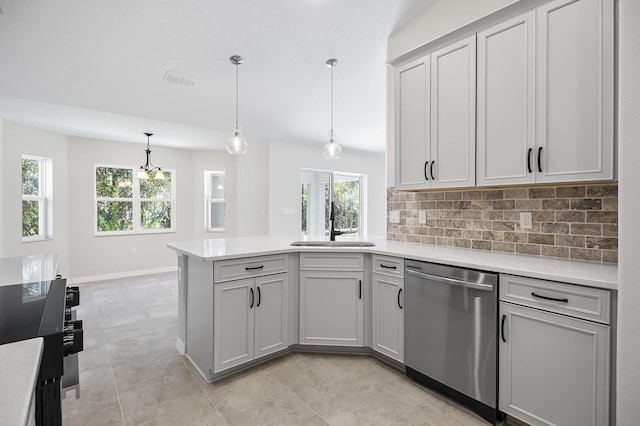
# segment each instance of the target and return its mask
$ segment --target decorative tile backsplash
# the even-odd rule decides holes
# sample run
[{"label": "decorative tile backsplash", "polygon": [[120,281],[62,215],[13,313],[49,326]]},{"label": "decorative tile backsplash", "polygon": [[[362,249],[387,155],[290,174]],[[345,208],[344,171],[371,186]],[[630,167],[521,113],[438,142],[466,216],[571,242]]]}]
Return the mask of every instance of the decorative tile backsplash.
[{"label": "decorative tile backsplash", "polygon": [[[393,188],[387,188],[387,211],[400,211],[400,223],[387,223],[387,239],[401,241],[562,258],[578,259],[598,262],[617,263],[618,239],[618,182],[603,184],[585,184],[566,186],[542,186],[419,192],[397,191]],[[520,212],[530,212],[532,216],[532,229],[520,228]],[[419,214],[421,210],[425,211],[426,223],[419,224]]]}]

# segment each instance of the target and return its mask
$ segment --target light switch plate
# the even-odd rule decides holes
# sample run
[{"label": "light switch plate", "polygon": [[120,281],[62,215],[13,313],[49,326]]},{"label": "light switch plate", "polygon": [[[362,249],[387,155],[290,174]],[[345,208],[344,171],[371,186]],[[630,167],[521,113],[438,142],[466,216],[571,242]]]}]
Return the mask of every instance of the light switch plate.
[{"label": "light switch plate", "polygon": [[420,211],[419,212],[419,219],[418,217],[419,224],[426,224],[426,211],[422,210]]},{"label": "light switch plate", "polygon": [[520,228],[523,229],[531,229],[532,227],[532,213],[530,212],[520,212]]},{"label": "light switch plate", "polygon": [[293,208],[283,208],[283,215],[288,216],[294,216],[295,214],[295,209]]},{"label": "light switch plate", "polygon": [[399,211],[390,211],[389,214],[389,222],[392,223],[399,223],[400,221]]}]

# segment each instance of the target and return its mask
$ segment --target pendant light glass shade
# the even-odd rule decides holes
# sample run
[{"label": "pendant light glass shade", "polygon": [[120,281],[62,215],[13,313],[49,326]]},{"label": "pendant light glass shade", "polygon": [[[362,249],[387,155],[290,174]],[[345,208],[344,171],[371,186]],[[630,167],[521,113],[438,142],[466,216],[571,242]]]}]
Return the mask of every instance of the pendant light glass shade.
[{"label": "pendant light glass shade", "polygon": [[227,152],[233,155],[241,155],[246,153],[248,149],[248,143],[241,135],[239,123],[239,88],[238,67],[243,61],[243,57],[236,55],[230,57],[230,62],[236,66],[236,117],[234,131],[234,135],[226,141],[226,148]]},{"label": "pendant light glass shade", "polygon": [[153,179],[157,180],[161,180],[165,179],[164,174],[161,168],[153,165],[150,157],[151,153],[150,146],[150,137],[154,134],[148,133],[144,133],[147,137],[147,147],[145,151],[146,155],[146,160],[145,164],[140,166],[139,170],[137,172],[136,177],[141,180],[147,180],[151,178],[149,173],[153,171],[154,175]]},{"label": "pendant light glass shade", "polygon": [[323,157],[328,160],[335,160],[339,159],[342,153],[342,149],[335,141],[335,133],[333,127],[333,69],[338,63],[337,59],[330,59],[326,61],[326,66],[331,68],[331,98],[330,121],[331,129],[329,133],[329,141],[323,148]]}]

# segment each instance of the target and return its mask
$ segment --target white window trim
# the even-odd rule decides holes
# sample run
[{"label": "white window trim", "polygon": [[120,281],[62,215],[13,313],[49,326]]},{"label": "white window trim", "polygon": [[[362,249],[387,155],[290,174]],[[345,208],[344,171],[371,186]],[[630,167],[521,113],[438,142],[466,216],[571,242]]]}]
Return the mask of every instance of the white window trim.
[{"label": "white window trim", "polygon": [[[40,195],[36,196],[26,195],[22,195],[22,201],[39,201],[39,230],[38,235],[32,236],[22,236],[22,242],[24,243],[44,241],[53,239],[53,222],[52,205],[53,207],[52,196],[53,191],[52,182],[52,159],[44,157],[29,155],[21,155],[21,170],[22,168],[22,160],[26,159],[38,161],[39,167],[39,189]],[[22,226],[20,232],[22,233]]]},{"label": "white window trim", "polygon": [[[163,169],[163,171],[171,173],[171,199],[157,198],[149,199],[140,197],[140,183],[138,178],[136,178],[136,173],[139,167],[103,164],[94,164],[93,173],[93,192],[94,196],[93,211],[94,236],[98,237],[107,236],[132,235],[157,234],[176,233],[176,171],[173,169]],[[96,167],[128,169],[132,170],[132,190],[133,196],[130,198],[114,198],[98,197],[96,193]],[[97,210],[97,205],[98,201],[108,201],[133,202],[132,216],[133,226],[133,230],[113,231],[98,231]],[[171,202],[171,228],[161,229],[152,229],[146,230],[142,228],[140,217],[141,211],[141,202],[152,201]]]},{"label": "white window trim", "polygon": [[[212,191],[211,184],[211,176],[216,175],[222,175],[225,186],[224,190],[226,195],[226,175],[225,171],[204,171],[204,224],[205,232],[226,232],[226,198],[211,198]],[[223,227],[211,227],[211,203],[220,203],[224,205],[224,210],[225,214]]]}]

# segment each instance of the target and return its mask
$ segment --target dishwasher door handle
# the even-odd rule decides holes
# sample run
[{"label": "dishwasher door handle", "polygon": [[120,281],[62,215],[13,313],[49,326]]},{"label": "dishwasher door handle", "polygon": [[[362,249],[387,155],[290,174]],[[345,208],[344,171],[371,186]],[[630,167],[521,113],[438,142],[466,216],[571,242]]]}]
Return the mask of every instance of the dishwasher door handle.
[{"label": "dishwasher door handle", "polygon": [[493,291],[495,286],[488,284],[475,283],[456,279],[433,275],[408,269],[406,271],[407,274],[423,278],[442,283],[460,286],[484,291]]}]

